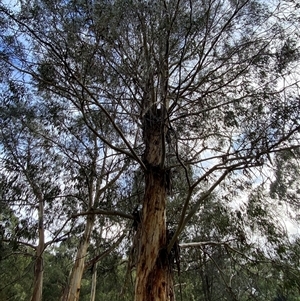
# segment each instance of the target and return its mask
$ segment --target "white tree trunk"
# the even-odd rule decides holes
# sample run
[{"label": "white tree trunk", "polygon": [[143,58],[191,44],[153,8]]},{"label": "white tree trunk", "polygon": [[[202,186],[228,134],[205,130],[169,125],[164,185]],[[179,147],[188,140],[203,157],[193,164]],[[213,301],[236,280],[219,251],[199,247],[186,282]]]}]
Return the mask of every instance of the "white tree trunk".
[{"label": "white tree trunk", "polygon": [[81,284],[87,252],[88,247],[90,243],[90,236],[93,228],[94,222],[94,215],[88,215],[85,229],[84,234],[79,245],[75,260],[74,266],[73,266],[69,282],[68,291],[67,296],[62,300],[69,301],[78,301],[79,299]]},{"label": "white tree trunk", "polygon": [[42,301],[43,281],[44,266],[43,261],[43,254],[45,245],[44,224],[44,202],[42,197],[40,195],[40,199],[38,207],[38,232],[39,236],[38,245],[36,249],[36,257],[34,271],[34,278],[33,293],[31,299],[31,301]]},{"label": "white tree trunk", "polygon": [[97,262],[96,262],[93,267],[92,272],[92,281],[91,292],[90,301],[95,301],[96,294],[97,278]]}]

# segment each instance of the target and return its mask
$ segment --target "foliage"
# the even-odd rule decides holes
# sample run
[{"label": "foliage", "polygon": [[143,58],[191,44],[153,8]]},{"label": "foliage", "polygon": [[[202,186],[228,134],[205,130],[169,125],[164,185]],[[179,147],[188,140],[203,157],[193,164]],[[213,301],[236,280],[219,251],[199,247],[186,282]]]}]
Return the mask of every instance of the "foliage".
[{"label": "foliage", "polygon": [[[299,205],[297,185],[299,176],[297,161],[299,142],[299,44],[299,6],[291,1],[216,1],[189,0],[173,1],[69,1],[23,0],[14,8],[1,4],[0,42],[1,86],[0,118],[1,201],[4,205],[2,227],[9,223],[1,241],[11,243],[13,251],[22,244],[36,249],[43,230],[48,236],[43,249],[46,263],[44,297],[59,299],[77,246],[86,241],[90,246],[86,259],[91,260],[118,236],[127,231],[129,241],[140,232],[129,229],[133,218],[136,223],[149,221],[154,215],[148,200],[162,200],[153,212],[162,210],[163,222],[153,224],[163,237],[159,250],[166,248],[168,255],[178,240],[200,242],[199,250],[184,250],[183,272],[178,277],[186,283],[182,298],[213,300],[220,298],[232,300],[295,298],[291,292],[296,286],[299,270],[294,266],[297,241],[290,246],[285,230],[279,226],[276,209],[284,201],[295,208]],[[118,298],[113,285],[122,286],[121,278],[127,275],[123,260],[130,256],[125,242],[122,252],[112,251],[109,256],[98,263],[99,281],[98,297],[112,299]],[[87,271],[82,281],[82,298],[87,298],[91,279]],[[144,219],[138,220],[130,213],[141,205]],[[278,284],[271,281],[276,277],[276,270],[281,277]],[[269,198],[267,185],[272,181]],[[174,234],[167,241],[166,233]],[[45,249],[52,244],[51,252]],[[124,298],[132,297],[130,291]],[[60,255],[69,250],[70,254]]]}]

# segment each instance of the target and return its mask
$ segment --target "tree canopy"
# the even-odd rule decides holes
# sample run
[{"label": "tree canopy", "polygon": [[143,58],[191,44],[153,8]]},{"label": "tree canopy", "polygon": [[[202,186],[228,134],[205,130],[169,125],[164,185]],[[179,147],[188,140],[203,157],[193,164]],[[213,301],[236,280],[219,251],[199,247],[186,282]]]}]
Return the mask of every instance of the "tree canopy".
[{"label": "tree canopy", "polygon": [[[118,251],[105,247],[102,254],[115,254],[114,263],[129,259],[128,270],[135,269],[135,300],[174,300],[176,289],[174,270],[180,270],[179,245],[185,250],[189,242],[198,243],[199,249],[183,253],[198,266],[204,300],[214,300],[225,286],[228,300],[242,300],[246,298],[280,298],[287,293],[278,290],[278,296],[268,295],[263,284],[232,282],[239,274],[248,275],[265,274],[260,264],[265,260],[273,272],[272,260],[284,261],[290,243],[284,230],[278,226],[277,213],[281,201],[289,205],[288,213],[298,209],[298,192],[295,187],[298,180],[299,124],[299,29],[300,6],[293,1],[221,0],[159,0],[71,1],[21,0],[15,6],[1,4],[0,43],[1,84],[0,142],[3,180],[1,202],[19,218],[23,231],[17,242],[34,249],[35,287],[40,289],[31,300],[41,300],[43,254],[52,260],[48,248],[76,238],[77,250],[72,253],[74,264],[61,300],[78,300],[87,260],[92,248],[107,239]],[[123,268],[112,270],[118,277],[128,275]],[[182,295],[188,298],[194,293],[188,287]],[[89,260],[98,265],[99,253]],[[267,245],[261,249],[257,235]],[[187,269],[194,265],[186,260]],[[99,232],[100,240],[94,235]]]}]

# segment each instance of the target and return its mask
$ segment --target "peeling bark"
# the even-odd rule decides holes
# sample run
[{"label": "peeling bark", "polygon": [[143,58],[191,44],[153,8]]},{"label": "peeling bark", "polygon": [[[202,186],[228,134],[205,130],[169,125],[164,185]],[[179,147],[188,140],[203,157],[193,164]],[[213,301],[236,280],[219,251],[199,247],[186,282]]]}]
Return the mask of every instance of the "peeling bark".
[{"label": "peeling bark", "polygon": [[151,301],[173,301],[174,297],[172,283],[172,275],[169,263],[169,258],[167,250],[166,206],[166,197],[167,195],[165,181],[165,171],[162,166],[163,158],[163,152],[162,125],[163,119],[160,112],[152,110],[145,115],[144,130],[145,149],[144,158],[145,164],[147,168],[145,172],[145,193],[143,203],[143,208],[141,222],[139,226],[138,237],[139,243],[137,257],[137,269],[135,291],[135,301]]},{"label": "peeling bark", "polygon": [[141,226],[141,232],[137,266],[137,272],[135,292],[135,301],[144,300],[155,300],[160,301],[169,300],[173,300],[172,279],[171,271],[169,267],[169,263],[166,245],[166,224],[165,211],[166,191],[161,178],[160,174],[150,172],[146,181],[146,187]]}]

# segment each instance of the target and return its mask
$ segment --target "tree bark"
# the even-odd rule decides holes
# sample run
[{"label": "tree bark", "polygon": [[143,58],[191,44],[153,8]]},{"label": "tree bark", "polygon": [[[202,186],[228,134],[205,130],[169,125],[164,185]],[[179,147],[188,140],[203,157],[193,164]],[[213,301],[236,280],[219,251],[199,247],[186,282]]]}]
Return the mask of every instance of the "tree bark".
[{"label": "tree bark", "polygon": [[143,208],[141,220],[137,234],[139,243],[137,255],[137,269],[135,289],[135,301],[151,301],[166,301],[174,300],[171,271],[167,249],[166,207],[166,190],[165,171],[163,166],[163,142],[162,135],[164,135],[162,126],[163,119],[160,112],[157,110],[147,114],[144,126],[144,138],[146,146],[144,156],[144,161],[147,168],[145,172],[145,191],[143,203]]},{"label": "tree bark", "polygon": [[82,277],[84,269],[85,262],[87,251],[90,241],[90,236],[93,228],[94,222],[94,215],[87,216],[87,220],[85,229],[84,234],[79,245],[75,260],[74,266],[73,266],[69,282],[69,286],[67,292],[67,296],[63,297],[62,300],[67,301],[78,301],[79,299],[81,284]]},{"label": "tree bark", "polygon": [[38,256],[35,263],[34,276],[34,285],[33,292],[32,296],[31,301],[41,301],[42,299],[43,281],[43,260],[42,256]]},{"label": "tree bark", "polygon": [[166,193],[165,188],[162,182],[161,174],[154,172],[150,172],[147,177],[146,182],[146,187],[141,224],[140,239],[140,243],[138,253],[136,282],[135,293],[135,300],[152,301],[157,301],[174,300],[172,284],[172,279],[167,250],[165,207]]}]

